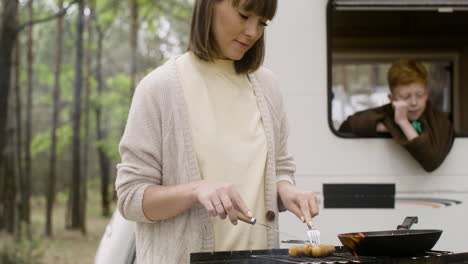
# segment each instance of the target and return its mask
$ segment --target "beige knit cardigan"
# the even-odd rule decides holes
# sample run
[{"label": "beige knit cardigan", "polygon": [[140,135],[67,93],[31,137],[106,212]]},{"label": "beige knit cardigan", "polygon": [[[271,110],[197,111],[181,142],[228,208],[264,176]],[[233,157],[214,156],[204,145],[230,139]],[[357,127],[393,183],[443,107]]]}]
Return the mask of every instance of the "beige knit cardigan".
[{"label": "beige knit cardigan", "polygon": [[[169,219],[160,221],[150,221],[143,212],[142,203],[144,190],[151,185],[177,185],[201,179],[193,146],[187,107],[175,63],[175,59],[171,59],[162,66],[149,73],[139,84],[134,94],[125,130],[119,146],[121,161],[117,166],[116,188],[118,199],[118,208],[125,219],[137,222],[136,232],[137,264],[156,264],[189,263],[190,252],[212,251],[214,247],[214,237],[211,218],[200,204],[185,212]],[[255,93],[264,125],[267,142],[267,160],[265,180],[265,210],[278,214],[278,204],[276,182],[280,180],[293,181],[295,166],[292,156],[288,153],[287,146],[288,127],[282,98],[272,71],[262,68],[249,76]],[[275,248],[279,247],[278,234],[268,229],[268,248]],[[278,219],[276,216],[268,225],[278,228]]]}]

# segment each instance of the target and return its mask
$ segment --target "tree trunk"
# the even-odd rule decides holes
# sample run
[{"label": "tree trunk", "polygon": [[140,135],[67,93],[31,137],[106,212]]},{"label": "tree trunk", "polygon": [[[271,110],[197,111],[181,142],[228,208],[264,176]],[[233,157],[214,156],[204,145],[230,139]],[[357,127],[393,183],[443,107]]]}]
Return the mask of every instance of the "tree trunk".
[{"label": "tree trunk", "polygon": [[[101,146],[97,148],[98,153],[100,170],[101,178],[101,191],[102,213],[103,216],[110,216],[110,206],[109,187],[110,179],[109,175],[110,171],[110,162]],[[97,84],[97,91],[98,97],[101,97],[104,87],[102,75],[102,46],[104,35],[103,31],[97,26],[98,39],[96,76]],[[96,107],[96,135],[99,142],[105,138],[105,133],[102,127],[102,107],[98,104]]]},{"label": "tree trunk", "polygon": [[5,162],[4,150],[7,139],[6,126],[7,128],[8,106],[8,102],[11,85],[11,69],[13,49],[17,35],[16,26],[17,28],[18,10],[19,0],[2,0],[3,11],[1,15],[0,40],[0,192],[1,190],[0,199],[0,229],[3,229],[6,220],[4,212],[5,212],[5,201],[4,196],[6,192],[6,185],[4,184],[7,180],[5,172],[6,160]]},{"label": "tree trunk", "polygon": [[[31,149],[32,127],[32,112],[33,104],[32,106],[33,90],[33,65],[34,61],[33,46],[34,42],[33,35],[33,26],[29,26],[27,34],[27,92],[26,115],[26,120],[25,151],[25,170],[23,184],[21,188],[22,190],[22,218],[29,226],[30,222],[30,208],[31,186]],[[33,0],[28,1],[28,12],[29,20],[33,20]]]},{"label": "tree trunk", "polygon": [[136,79],[137,69],[137,54],[138,46],[139,16],[139,8],[137,0],[129,0],[130,4],[131,14],[131,23],[130,21],[131,27],[130,37],[131,45],[131,61],[130,66],[131,64],[130,75],[131,76],[130,89],[131,93],[129,94],[132,96],[134,92]]},{"label": "tree trunk", "polygon": [[21,233],[21,224],[19,224],[21,221],[21,192],[22,180],[24,179],[22,159],[22,116],[21,88],[20,81],[20,75],[21,71],[20,67],[21,57],[21,43],[18,36],[15,47],[15,56],[14,65],[15,73],[14,92],[15,117],[15,133],[14,137],[15,143],[15,166],[16,176],[15,181],[16,193],[15,204],[16,202],[15,218],[15,222],[17,223],[15,232],[18,237]]},{"label": "tree trunk", "polygon": [[19,41],[16,41],[13,54],[12,69],[10,92],[15,96],[8,101],[9,112],[7,126],[7,136],[9,140],[4,149],[4,159],[5,161],[3,170],[4,178],[3,187],[4,185],[4,194],[3,201],[5,206],[4,210],[5,224],[5,230],[10,233],[14,234],[18,238],[20,235],[21,220],[20,217],[20,205],[21,201],[20,196],[21,191],[20,188],[19,173],[17,159],[17,153],[21,151],[18,147],[17,141],[19,140],[18,125],[16,116],[18,113],[16,105],[18,96],[17,93],[19,85]]},{"label": "tree trunk", "polygon": [[75,79],[74,88],[73,116],[72,117],[73,127],[72,166],[72,184],[71,188],[72,194],[72,202],[71,229],[80,229],[83,233],[84,231],[83,215],[81,203],[82,202],[81,193],[82,184],[80,147],[81,145],[80,135],[81,129],[81,95],[82,91],[83,49],[84,15],[84,0],[78,0],[77,30],[76,51]]},{"label": "tree trunk", "polygon": [[[90,98],[92,63],[92,45],[93,39],[92,24],[92,20],[91,18],[94,4],[90,3],[91,14],[88,18],[86,22],[87,30],[87,47],[85,56],[85,60],[86,70],[85,79],[84,110],[84,130],[83,159],[83,178],[82,199],[83,197],[82,206],[82,211],[85,212],[87,207],[87,185],[89,157],[89,148],[90,134],[89,136],[90,128]],[[84,219],[83,219],[84,226],[86,223]],[[84,217],[85,213],[81,216]],[[86,225],[84,229],[86,231]]]},{"label": "tree trunk", "polygon": [[[53,105],[52,130],[51,135],[51,144],[49,165],[50,169],[48,180],[46,196],[46,219],[45,234],[49,237],[53,235],[53,208],[55,200],[56,184],[56,168],[57,136],[57,129],[59,121],[60,103],[60,81],[62,57],[63,28],[63,16],[60,16],[57,21],[56,50],[56,56],[54,78]],[[59,0],[58,5],[61,12],[63,9],[63,0]]]},{"label": "tree trunk", "polygon": [[[15,161],[13,147],[11,143],[8,143],[4,151],[5,151],[3,156],[5,161],[3,169],[4,181],[4,191],[3,195],[4,211],[3,213],[5,218],[4,227],[7,232],[12,234],[16,233],[18,221],[15,221],[18,214],[16,212],[16,189],[15,182],[16,184],[14,167]],[[8,127],[8,133],[11,138],[13,137],[14,131],[12,127]]]},{"label": "tree trunk", "polygon": [[8,110],[8,102],[11,80],[11,71],[12,55],[13,49],[17,35],[16,31],[18,15],[18,0],[2,0],[3,12],[1,18],[2,24],[0,35],[0,155],[3,151],[6,140],[6,130]]}]

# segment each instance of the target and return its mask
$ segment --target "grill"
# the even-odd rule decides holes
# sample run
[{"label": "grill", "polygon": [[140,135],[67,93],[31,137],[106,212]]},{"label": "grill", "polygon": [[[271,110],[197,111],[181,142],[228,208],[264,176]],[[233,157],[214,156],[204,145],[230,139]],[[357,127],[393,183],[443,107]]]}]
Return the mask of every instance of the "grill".
[{"label": "grill", "polygon": [[336,253],[329,257],[324,258],[302,257],[292,257],[288,255],[288,249],[256,250],[236,251],[214,252],[192,253],[190,259],[190,264],[279,264],[292,263],[301,264],[344,264],[371,263],[392,264],[409,263],[413,264],[426,263],[435,263],[439,264],[450,263],[468,263],[468,252],[460,253],[455,253],[448,251],[428,251],[424,254],[416,256],[406,257],[379,257],[361,256],[357,257],[348,252],[345,247],[336,247]]}]

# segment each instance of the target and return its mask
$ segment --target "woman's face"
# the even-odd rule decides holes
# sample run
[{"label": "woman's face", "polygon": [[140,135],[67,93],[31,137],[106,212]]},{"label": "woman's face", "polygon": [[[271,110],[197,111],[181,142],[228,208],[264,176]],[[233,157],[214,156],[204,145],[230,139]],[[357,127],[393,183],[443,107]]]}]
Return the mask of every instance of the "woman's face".
[{"label": "woman's face", "polygon": [[215,4],[212,24],[212,28],[216,42],[219,48],[220,54],[219,55],[221,59],[240,60],[243,56],[255,43],[263,34],[266,23],[266,19],[251,12],[248,12],[241,8],[243,0],[239,3],[239,7],[234,7],[232,4],[232,0],[222,0]]}]

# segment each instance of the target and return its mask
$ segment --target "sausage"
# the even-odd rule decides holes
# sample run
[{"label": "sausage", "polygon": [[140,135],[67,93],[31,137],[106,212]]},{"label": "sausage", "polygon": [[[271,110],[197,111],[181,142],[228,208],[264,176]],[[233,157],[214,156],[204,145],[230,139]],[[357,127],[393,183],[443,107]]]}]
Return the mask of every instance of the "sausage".
[{"label": "sausage", "polygon": [[312,256],[317,257],[326,257],[332,255],[335,251],[335,247],[332,245],[319,245],[315,246],[311,246]]},{"label": "sausage", "polygon": [[304,249],[304,254],[311,257],[313,256],[312,249],[312,245],[310,244],[305,244]]},{"label": "sausage", "polygon": [[289,248],[288,253],[290,256],[294,256],[296,257],[304,255],[305,248],[306,247],[302,245],[302,246],[293,245]]},{"label": "sausage", "polygon": [[318,257],[326,257],[332,255],[335,251],[335,247],[332,245],[321,245],[313,246],[309,244],[305,244],[300,246],[294,245],[289,248],[288,253],[291,256],[296,256],[294,257],[302,256],[307,255],[305,256]]}]

